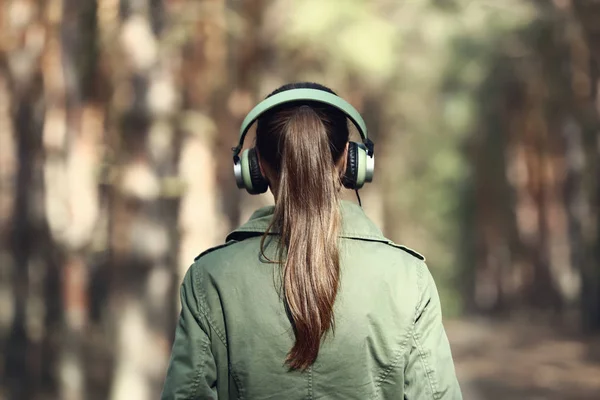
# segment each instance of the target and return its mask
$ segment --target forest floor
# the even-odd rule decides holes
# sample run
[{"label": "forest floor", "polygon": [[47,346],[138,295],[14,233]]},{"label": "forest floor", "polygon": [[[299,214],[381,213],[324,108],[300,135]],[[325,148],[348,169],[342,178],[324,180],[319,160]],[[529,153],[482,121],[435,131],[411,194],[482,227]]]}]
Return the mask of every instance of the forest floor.
[{"label": "forest floor", "polygon": [[494,322],[488,320],[468,319],[444,322],[451,344],[458,376],[465,400],[497,400],[501,399],[532,400],[600,400],[600,337],[583,336],[565,332],[547,325],[541,325],[528,322]]}]

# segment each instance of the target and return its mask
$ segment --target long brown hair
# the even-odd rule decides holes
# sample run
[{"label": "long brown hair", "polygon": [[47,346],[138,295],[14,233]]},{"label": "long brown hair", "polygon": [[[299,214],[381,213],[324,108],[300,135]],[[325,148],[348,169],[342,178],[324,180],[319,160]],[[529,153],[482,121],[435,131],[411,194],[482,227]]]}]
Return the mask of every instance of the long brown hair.
[{"label": "long brown hair", "polygon": [[[291,368],[304,370],[315,362],[323,336],[334,326],[333,308],[338,289],[340,276],[340,259],[338,245],[338,234],[341,223],[339,208],[340,173],[336,166],[344,152],[349,135],[346,117],[343,113],[329,106],[311,102],[302,102],[281,107],[263,116],[258,120],[256,144],[260,158],[277,174],[277,182],[270,187],[277,187],[275,208],[272,224],[280,230],[279,255],[283,267],[283,289],[285,305],[294,329],[295,341],[285,360]],[[294,88],[314,88],[334,93],[324,86],[311,83],[285,85],[271,94]]]}]

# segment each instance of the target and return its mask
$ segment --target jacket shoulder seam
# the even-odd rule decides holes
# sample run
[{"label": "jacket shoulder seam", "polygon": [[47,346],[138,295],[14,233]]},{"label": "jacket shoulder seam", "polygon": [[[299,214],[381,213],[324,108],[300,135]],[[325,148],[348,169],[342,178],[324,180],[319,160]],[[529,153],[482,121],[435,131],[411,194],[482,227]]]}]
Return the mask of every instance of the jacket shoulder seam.
[{"label": "jacket shoulder seam", "polygon": [[380,373],[376,381],[376,388],[380,388],[383,383],[392,371],[398,367],[401,363],[402,357],[405,352],[406,345],[411,333],[409,328],[403,336],[401,340],[400,345],[398,349],[394,354],[391,364],[384,370]]},{"label": "jacket shoulder seam", "polygon": [[426,259],[423,255],[416,251],[406,246],[394,243],[393,241],[388,241],[387,244],[395,248],[397,248],[404,251],[405,252],[422,261],[426,261]]},{"label": "jacket shoulder seam", "polygon": [[[411,325],[406,331],[401,340],[399,349],[394,353],[394,357],[390,365],[381,373],[377,379],[376,383],[376,387],[380,388],[382,384],[392,371],[396,368],[401,364],[402,357],[405,353],[405,349],[410,337],[411,337],[413,327]],[[420,288],[420,282],[422,273],[422,269],[418,269],[418,273],[417,284]]]},{"label": "jacket shoulder seam", "polygon": [[239,377],[235,371],[234,372],[233,366],[229,362],[228,369],[230,374],[238,391],[238,393],[237,400],[243,400],[244,398],[244,391],[242,387],[241,381]]},{"label": "jacket shoulder seam", "polygon": [[417,286],[418,288],[419,299],[415,307],[415,314],[409,331],[418,353],[420,360],[425,372],[426,378],[432,393],[433,399],[438,399],[439,395],[438,386],[434,375],[435,371],[430,366],[423,348],[416,330],[416,323],[419,317],[423,302],[427,300],[425,307],[430,299],[426,299],[422,292],[426,289],[424,284],[425,272],[425,268],[428,268],[423,264],[418,266]]},{"label": "jacket shoulder seam", "polygon": [[216,334],[227,349],[228,346],[226,341],[225,336],[221,331],[216,325],[210,316],[210,314],[208,311],[208,307],[204,291],[201,289],[201,285],[200,274],[196,272],[194,282],[195,282],[197,291],[199,295],[199,303],[198,301],[199,308],[199,312],[205,317],[207,322],[212,330],[214,330]]},{"label": "jacket shoulder seam", "polygon": [[[194,392],[197,392],[200,386],[200,384],[201,378],[205,368],[205,361],[203,360],[204,361],[200,364],[193,382],[193,388]],[[202,339],[203,345],[201,350],[201,354],[205,354],[208,350],[208,349],[210,342],[207,337]]]},{"label": "jacket shoulder seam", "polygon": [[423,286],[424,272],[424,268],[426,268],[426,266],[422,265],[418,265],[417,268],[417,288],[418,300],[416,305],[415,306],[415,315],[412,321],[416,321],[417,316],[418,316],[421,305],[423,302],[423,292],[424,288]]},{"label": "jacket shoulder seam", "polygon": [[198,261],[202,257],[219,249],[227,247],[238,242],[235,240],[228,240],[228,241],[219,245],[210,248],[202,252],[197,256],[194,258],[194,262]]},{"label": "jacket shoulder seam", "polygon": [[364,234],[352,232],[349,233],[344,233],[340,234],[341,239],[342,238],[349,239],[361,240],[370,241],[374,241],[378,242],[387,243],[388,241],[385,237],[377,235]]},{"label": "jacket shoulder seam", "polygon": [[430,367],[427,357],[423,349],[417,333],[416,332],[415,325],[413,322],[412,333],[412,338],[415,343],[415,346],[418,352],[420,360],[423,366],[425,373],[426,378],[432,393],[434,399],[439,399],[439,394],[437,382],[434,375],[436,371]]}]

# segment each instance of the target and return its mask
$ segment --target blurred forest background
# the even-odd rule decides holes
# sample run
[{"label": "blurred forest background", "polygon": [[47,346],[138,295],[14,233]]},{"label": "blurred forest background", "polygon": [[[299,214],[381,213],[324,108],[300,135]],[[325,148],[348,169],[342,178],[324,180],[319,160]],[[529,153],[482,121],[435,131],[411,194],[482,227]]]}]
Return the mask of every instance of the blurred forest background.
[{"label": "blurred forest background", "polygon": [[377,147],[376,180],[361,193],[365,210],[393,240],[425,253],[443,298],[447,326],[466,399],[600,399],[600,0],[577,0],[4,0],[0,1],[0,383],[0,399],[147,399],[159,397],[179,309],[177,294],[181,278],[196,254],[218,243],[256,207],[273,201],[269,195],[252,197],[235,188],[230,151],[245,113],[275,87],[290,81],[312,80],[328,85],[362,111]]}]

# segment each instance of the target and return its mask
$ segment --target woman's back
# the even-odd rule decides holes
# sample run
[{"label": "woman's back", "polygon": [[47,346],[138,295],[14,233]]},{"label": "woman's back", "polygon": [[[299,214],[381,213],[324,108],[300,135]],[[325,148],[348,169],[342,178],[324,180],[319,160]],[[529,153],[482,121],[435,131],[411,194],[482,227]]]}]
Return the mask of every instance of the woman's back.
[{"label": "woman's back", "polygon": [[341,281],[334,309],[336,327],[323,339],[317,360],[305,371],[290,371],[284,360],[294,341],[294,334],[281,299],[278,266],[261,257],[260,241],[272,215],[272,206],[259,210],[248,223],[232,233],[227,244],[210,250],[199,256],[186,277],[183,287],[184,310],[178,335],[181,343],[194,343],[206,350],[196,355],[186,346],[174,347],[172,364],[165,387],[165,398],[284,399],[461,399],[449,347],[442,327],[439,301],[433,281],[421,255],[390,242],[356,205],[342,202],[342,227],[340,231]]},{"label": "woman's back", "polygon": [[[357,191],[372,180],[374,169],[374,144],[368,136],[366,125],[357,111],[328,88],[312,83],[284,85],[248,113],[241,126],[239,143],[233,150],[233,163],[237,186],[257,195],[271,189],[276,205],[256,211],[250,221],[229,235],[226,244],[203,253],[189,270],[182,286],[182,309],[163,395],[164,399],[201,399],[215,398],[280,399],[347,398],[461,399],[448,343],[443,329],[438,294],[423,257],[409,249],[392,244],[365,215],[360,207],[340,200],[342,187]],[[245,134],[257,122],[255,147],[242,152]],[[349,120],[354,124],[361,137],[362,143],[349,141]]]}]

